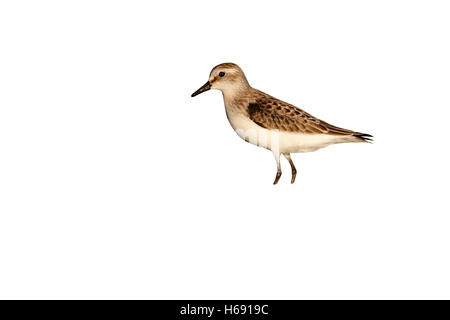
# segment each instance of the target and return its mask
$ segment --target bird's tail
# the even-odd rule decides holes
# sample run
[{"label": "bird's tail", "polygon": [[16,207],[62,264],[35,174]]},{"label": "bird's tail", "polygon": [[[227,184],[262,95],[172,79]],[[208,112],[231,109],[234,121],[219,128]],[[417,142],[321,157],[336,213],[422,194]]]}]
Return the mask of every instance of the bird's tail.
[{"label": "bird's tail", "polygon": [[369,134],[361,133],[357,133],[359,132],[355,133],[354,132],[353,137],[355,137],[359,142],[363,142],[372,143],[373,141],[373,136]]}]

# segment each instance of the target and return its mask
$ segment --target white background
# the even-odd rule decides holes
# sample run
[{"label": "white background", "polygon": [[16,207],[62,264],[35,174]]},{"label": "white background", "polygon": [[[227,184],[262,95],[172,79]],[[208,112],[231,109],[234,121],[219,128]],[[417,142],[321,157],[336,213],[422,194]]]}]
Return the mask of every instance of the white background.
[{"label": "white background", "polygon": [[[448,151],[450,94],[450,9],[447,1],[306,1],[301,2],[187,1],[1,1],[0,12],[0,298],[138,298],[249,298],[286,299],[343,298],[450,298],[450,228]],[[375,144],[341,144],[312,153],[293,155],[299,173],[295,185],[290,184],[290,165],[283,159],[283,175],[278,186],[271,185],[277,169],[271,153],[241,141],[226,121],[221,92],[211,91],[191,99],[190,94],[205,83],[212,67],[225,61],[240,64],[253,87],[296,105],[332,124],[375,135]]]}]

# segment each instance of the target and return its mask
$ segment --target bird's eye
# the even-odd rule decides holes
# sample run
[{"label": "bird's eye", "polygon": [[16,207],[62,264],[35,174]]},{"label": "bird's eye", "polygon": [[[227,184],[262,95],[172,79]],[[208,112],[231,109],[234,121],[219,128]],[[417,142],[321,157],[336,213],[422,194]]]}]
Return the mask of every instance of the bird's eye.
[{"label": "bird's eye", "polygon": [[226,72],[220,72],[219,75],[220,77],[224,77],[225,73]]}]

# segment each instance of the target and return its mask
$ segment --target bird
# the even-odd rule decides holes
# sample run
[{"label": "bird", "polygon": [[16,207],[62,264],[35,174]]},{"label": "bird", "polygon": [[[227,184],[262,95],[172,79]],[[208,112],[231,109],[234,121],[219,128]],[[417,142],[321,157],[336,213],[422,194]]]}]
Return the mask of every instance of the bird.
[{"label": "bird", "polygon": [[214,67],[211,71],[207,82],[190,96],[194,97],[211,89],[221,90],[223,96],[227,118],[235,132],[245,141],[255,145],[272,151],[276,161],[277,171],[273,185],[277,184],[282,174],[279,156],[283,155],[289,162],[291,169],[291,185],[295,182],[297,171],[290,154],[297,153],[311,152],[333,144],[355,142],[373,143],[373,135],[345,129],[332,125],[313,116],[299,108],[251,87],[242,69],[236,63],[223,63]]}]

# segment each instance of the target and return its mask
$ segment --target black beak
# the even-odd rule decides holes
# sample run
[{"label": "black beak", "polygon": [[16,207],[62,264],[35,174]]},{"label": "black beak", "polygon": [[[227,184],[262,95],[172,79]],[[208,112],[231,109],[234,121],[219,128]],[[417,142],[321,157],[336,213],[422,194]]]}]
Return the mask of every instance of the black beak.
[{"label": "black beak", "polygon": [[206,83],[191,95],[191,97],[193,97],[197,96],[197,95],[202,93],[211,89],[211,85],[209,81]]}]

